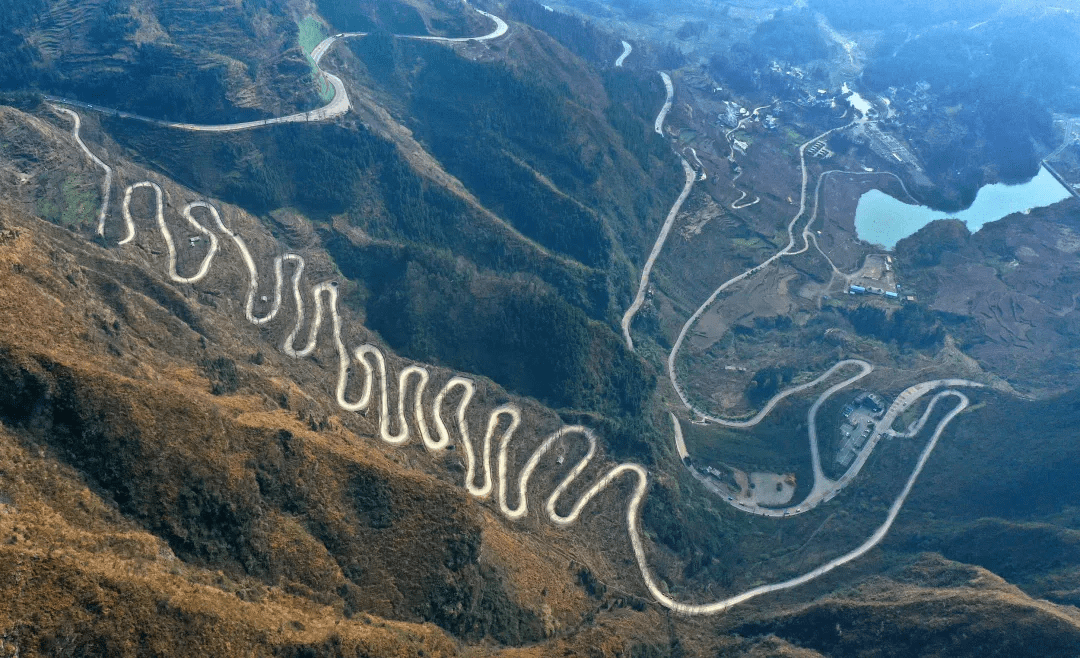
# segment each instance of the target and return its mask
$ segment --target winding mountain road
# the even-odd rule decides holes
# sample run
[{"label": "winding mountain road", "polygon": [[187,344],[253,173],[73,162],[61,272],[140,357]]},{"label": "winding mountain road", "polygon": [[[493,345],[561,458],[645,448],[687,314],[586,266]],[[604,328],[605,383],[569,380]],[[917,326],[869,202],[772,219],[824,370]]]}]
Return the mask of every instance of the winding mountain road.
[{"label": "winding mountain road", "polygon": [[683,204],[688,197],[697,178],[697,173],[684,158],[680,158],[683,166],[686,178],[684,186],[679,196],[671,207],[662,227],[659,235],[641,272],[638,289],[635,298],[621,320],[621,327],[628,349],[634,352],[634,346],[630,331],[630,326],[634,317],[643,304],[648,287],[652,269],[667,239],[674,222]]},{"label": "winding mountain road", "polygon": [[[341,39],[366,36],[367,33],[356,32],[352,33],[341,33],[326,38],[312,50],[311,56],[319,72],[333,89],[333,96],[327,104],[316,109],[274,118],[224,124],[199,124],[161,120],[134,113],[107,108],[76,100],[49,96],[43,97],[51,102],[103,113],[119,118],[132,119],[163,127],[190,131],[211,132],[232,132],[249,130],[278,124],[327,121],[347,113],[351,107],[344,84],[340,78],[322,69],[319,65],[323,57],[332,45]],[[473,8],[476,12],[492,20],[495,24],[493,31],[485,35],[473,37],[448,37],[409,35],[394,35],[403,39],[448,43],[481,42],[499,38],[508,31],[508,25],[499,17],[484,11]]]},{"label": "winding mountain road", "polygon": [[[261,278],[254,258],[242,237],[224,224],[217,208],[205,200],[186,203],[180,214],[210,245],[196,272],[188,277],[178,273],[175,241],[164,218],[164,198],[160,186],[149,180],[126,187],[121,208],[127,234],[118,244],[129,245],[137,238],[137,227],[131,212],[132,197],[147,189],[153,196],[153,219],[168,251],[167,274],[175,283],[194,284],[206,278],[224,248],[235,248],[249,273],[244,310],[248,322],[262,327],[277,319],[290,293],[296,317],[281,350],[292,358],[310,357],[317,348],[324,323],[329,322],[332,344],[338,358],[334,401],[346,412],[368,411],[377,417],[380,439],[391,446],[403,446],[417,435],[427,451],[436,453],[460,442],[466,467],[464,486],[470,495],[481,499],[495,496],[500,514],[513,521],[529,515],[529,484],[541,468],[563,473],[543,503],[543,513],[558,527],[575,523],[592,500],[624,475],[635,480],[625,512],[629,539],[646,588],[661,605],[684,615],[716,614],[753,597],[801,585],[865,554],[884,538],[946,425],[970,404],[963,394],[951,389],[937,393],[922,417],[904,433],[882,431],[860,454],[853,468],[838,481],[827,480],[820,467],[815,422],[817,411],[827,398],[870,373],[874,367],[862,360],[843,360],[812,381],[780,392],[753,417],[742,421],[702,415],[715,424],[744,429],[758,424],[785,398],[824,382],[843,369],[855,366],[859,371],[826,390],[809,410],[810,436],[815,483],[811,494],[793,513],[829,499],[857,473],[881,436],[913,436],[921,430],[938,401],[953,395],[959,402],[941,421],[884,522],[861,546],[799,577],[779,583],[754,588],[735,596],[706,604],[680,603],[664,593],[651,571],[639,526],[640,508],[648,489],[648,471],[641,465],[627,462],[604,468],[564,515],[557,512],[558,502],[590,465],[598,452],[596,435],[581,425],[567,425],[539,441],[515,475],[510,449],[522,420],[519,407],[507,403],[489,411],[483,437],[477,446],[466,419],[476,391],[474,381],[457,375],[448,378],[432,399],[426,392],[431,377],[427,367],[409,364],[397,373],[395,391],[384,356],[377,346],[365,343],[351,350],[343,342],[336,281],[324,281],[311,286],[307,299],[315,305],[308,324],[302,283],[306,263],[300,254],[284,254],[273,259],[273,300],[263,316],[254,312]],[[166,122],[57,98],[53,101],[180,129],[219,132],[243,130],[282,123],[326,120],[348,112],[349,103],[342,80],[323,71],[335,91],[333,100],[318,110],[254,122],[206,125]],[[805,150],[810,143],[830,134],[832,129],[801,146],[802,188],[799,211],[788,225],[789,245],[761,264],[731,279],[718,288],[684,325],[668,359],[668,375],[683,404],[693,410],[675,376],[674,362],[688,329],[724,290],[784,256],[805,252],[809,247],[809,224],[803,229],[804,247],[795,251],[795,226],[805,213],[807,185]],[[696,176],[688,161],[681,159],[687,178],[682,193],[670,210],[642,274],[635,303],[623,318],[623,331],[629,347],[634,348],[628,328],[647,291],[649,275],[683,202],[689,194]],[[980,386],[964,380],[935,380],[907,389],[890,407],[882,427],[925,394],[943,386]],[[584,441],[586,452],[568,471],[548,455],[559,440]],[[79,117],[74,111],[57,108],[75,117],[74,138],[85,153],[106,170],[106,201],[99,214],[99,234],[104,234],[111,169],[93,155],[79,137]],[[481,37],[402,37],[441,42],[483,41],[505,35],[507,23],[489,13],[479,12],[495,21],[495,31]],[[673,87],[669,74],[661,73],[668,95],[655,123],[655,130],[663,136],[663,122],[672,105]],[[317,64],[336,40],[364,35],[344,32],[324,40],[311,53]],[[671,414],[679,457],[688,456],[678,419]],[[362,372],[359,397],[349,400],[350,379]],[[791,511],[760,508],[745,510],[772,516],[788,515]],[[444,415],[453,395],[457,400],[449,426]],[[304,325],[309,327],[303,347],[296,346]],[[197,209],[213,223],[207,227],[195,215]],[[286,292],[285,265],[293,268]],[[233,247],[224,246],[219,236],[230,238]],[[631,51],[627,43],[617,66]],[[396,406],[391,405],[391,392],[396,393]]]},{"label": "winding mountain road", "polygon": [[669,381],[686,408],[703,416],[709,415],[694,408],[679,383],[675,369],[676,359],[689,330],[724,291],[739,282],[749,278],[771,264],[785,256],[801,254],[807,250],[809,245],[809,224],[803,229],[804,246],[799,250],[795,250],[796,237],[794,231],[796,225],[805,213],[808,181],[805,152],[806,148],[811,144],[838,130],[849,127],[855,124],[848,124],[840,128],[831,129],[802,144],[799,149],[801,172],[801,188],[799,210],[787,225],[788,244],[766,260],[721,284],[691,316],[683,325],[668,357],[667,366]]},{"label": "winding mountain road", "polygon": [[672,80],[667,72],[659,72],[664,83],[666,92],[666,98],[664,103],[654,122],[654,129],[657,134],[663,136],[663,125],[667,115],[671,109],[673,101],[674,89]]},{"label": "winding mountain road", "polygon": [[698,180],[703,181],[707,180],[707,174],[704,166],[698,156],[695,148],[691,147],[687,147],[684,151],[689,150],[691,155],[692,156],[700,171],[700,176]]},{"label": "winding mountain road", "polygon": [[[942,399],[949,396],[956,397],[958,404],[944,416],[937,426],[934,433],[921,453],[917,462],[903,489],[892,504],[885,520],[866,541],[854,549],[798,577],[777,583],[759,586],[732,597],[708,604],[688,604],[675,601],[663,593],[646,577],[646,583],[654,597],[664,605],[674,611],[689,615],[705,615],[723,612],[736,605],[765,594],[794,588],[817,578],[864,555],[880,543],[890,529],[944,430],[952,420],[969,406],[970,401],[963,393],[953,390],[945,390],[931,399],[931,407],[924,416]],[[635,553],[638,553],[639,540],[635,544]]]},{"label": "winding mountain road", "polygon": [[[628,507],[628,524],[635,553],[650,591],[657,586],[647,565],[637,527],[638,508],[647,490],[648,470],[635,463],[623,463],[611,467],[583,492],[564,516],[556,511],[559,501],[597,455],[597,438],[591,430],[579,425],[565,426],[545,438],[532,450],[515,479],[509,450],[521,421],[521,410],[515,405],[505,404],[490,411],[479,454],[471,435],[467,416],[475,391],[474,381],[460,376],[450,376],[426,409],[423,402],[430,377],[428,369],[414,364],[403,368],[397,376],[396,409],[390,405],[391,383],[384,356],[377,346],[365,343],[350,351],[343,342],[336,281],[314,284],[309,291],[315,306],[303,348],[295,344],[307,319],[302,284],[305,261],[299,254],[287,254],[274,259],[274,297],[270,312],[261,318],[253,312],[260,276],[253,257],[242,236],[225,226],[217,209],[206,201],[189,202],[181,212],[192,227],[212,243],[195,274],[186,278],[177,273],[174,239],[164,219],[163,192],[155,182],[143,181],[125,188],[123,212],[127,233],[120,245],[133,243],[137,234],[130,208],[133,196],[144,188],[153,194],[153,217],[168,252],[168,276],[177,283],[195,284],[207,276],[222,247],[215,231],[231,239],[249,271],[245,315],[250,323],[262,326],[274,320],[284,305],[284,263],[294,263],[291,289],[296,315],[293,327],[282,345],[282,351],[296,359],[314,354],[327,315],[339,364],[334,398],[341,409],[348,412],[366,411],[374,406],[376,381],[379,386],[376,410],[380,439],[394,447],[408,444],[415,428],[425,448],[431,452],[443,451],[457,440],[465,456],[465,488],[471,495],[484,499],[496,492],[499,511],[510,520],[522,519],[529,513],[529,483],[559,439],[584,441],[588,450],[562,478],[544,501],[544,512],[555,525],[566,526],[576,522],[589,502],[624,474],[634,476],[637,482]],[[459,389],[461,393],[453,415],[456,437],[443,419],[448,396]],[[349,381],[356,363],[364,376],[358,400],[348,400]],[[204,225],[190,213],[193,208],[204,208],[213,222],[213,229]],[[411,397],[414,405],[407,410],[405,401]],[[547,468],[560,468],[553,458]]]},{"label": "winding mountain road", "polygon": [[631,54],[632,50],[632,46],[628,41],[623,40],[622,42],[623,50],[619,57],[615,60],[614,66],[618,68],[622,67],[627,57]]},{"label": "winding mountain road", "polygon": [[890,436],[914,436],[920,431],[938,402],[946,396],[956,396],[960,401],[956,408],[942,419],[885,521],[869,539],[856,549],[797,578],[756,588],[731,598],[711,604],[691,605],[676,602],[649,588],[655,597],[673,610],[687,614],[708,614],[722,611],[756,596],[801,585],[861,556],[879,543],[891,526],[942,431],[955,416],[968,406],[968,398],[951,388],[935,395],[920,420],[904,433],[893,432],[891,426],[897,417],[926,394],[943,387],[983,387],[982,383],[960,379],[933,380],[909,387],[895,399],[878,425],[879,429],[871,436],[842,477],[834,481],[825,475],[822,467],[816,421],[818,410],[830,398],[873,372],[873,365],[861,359],[851,359],[840,361],[811,381],[784,390],[772,397],[752,418],[732,419],[715,416],[694,407],[678,381],[675,363],[688,331],[723,292],[735,284],[751,277],[783,257],[803,253],[809,249],[811,241],[821,251],[810,228],[817,218],[822,181],[830,172],[822,175],[815,188],[813,213],[801,231],[802,246],[796,250],[796,226],[806,213],[809,174],[806,165],[806,150],[808,146],[836,131],[846,129],[853,123],[826,131],[803,144],[799,148],[801,177],[799,210],[787,225],[788,244],[766,260],[721,284],[683,325],[670,353],[667,364],[669,381],[687,410],[709,423],[737,429],[750,429],[765,419],[779,403],[788,397],[822,384],[840,371],[853,366],[859,368],[856,373],[830,387],[819,396],[808,412],[808,436],[814,480],[811,490],[802,502],[781,508],[764,507],[754,502],[744,502],[723,494],[713,482],[694,468],[685,444],[678,418],[672,413],[676,452],[691,474],[708,489],[741,511],[769,517],[784,518],[804,513],[833,498],[856,477],[881,439]]},{"label": "winding mountain road", "polygon": [[733,201],[730,207],[734,210],[738,210],[753,206],[760,202],[760,198],[756,195],[752,201],[745,203],[741,203],[749,194],[745,191],[740,190],[741,195],[737,200]]},{"label": "winding mountain road", "polygon": [[112,168],[99,158],[86,146],[81,137],[81,116],[72,110],[54,105],[49,105],[54,110],[68,116],[73,120],[73,125],[71,135],[88,158],[104,170],[104,177],[102,185],[102,200],[97,219],[97,234],[103,236],[106,217],[108,212],[113,174]]},{"label": "winding mountain road", "polygon": [[[443,451],[456,441],[462,445],[466,470],[464,486],[471,496],[484,499],[496,496],[499,511],[509,520],[521,519],[529,513],[529,483],[541,467],[559,468],[558,464],[541,463],[560,439],[585,441],[586,452],[561,479],[543,502],[543,512],[554,525],[567,526],[579,520],[587,504],[624,475],[634,479],[634,489],[627,503],[626,520],[631,545],[646,588],[660,604],[684,615],[716,614],[757,596],[801,585],[866,553],[885,536],[942,430],[967,404],[967,399],[953,390],[942,392],[905,435],[917,434],[942,395],[957,395],[963,402],[942,421],[883,525],[860,547],[798,578],[755,588],[736,596],[706,604],[681,603],[665,594],[651,571],[639,526],[640,508],[648,489],[648,470],[636,463],[622,463],[609,467],[579,496],[565,516],[556,510],[561,498],[590,465],[597,453],[597,440],[591,429],[578,425],[565,426],[544,438],[531,452],[515,478],[509,452],[521,420],[520,408],[510,403],[490,410],[481,446],[475,446],[466,417],[475,393],[475,383],[461,376],[450,376],[426,409],[424,403],[430,375],[428,369],[414,364],[401,369],[396,379],[396,409],[390,408],[391,381],[383,354],[375,345],[363,344],[350,351],[343,343],[336,282],[320,282],[309,289],[315,307],[304,346],[297,349],[296,341],[307,321],[302,284],[305,261],[299,254],[285,254],[274,259],[274,297],[270,312],[260,317],[253,312],[260,276],[254,259],[242,236],[225,226],[217,209],[204,200],[186,204],[181,212],[192,228],[209,238],[211,246],[195,274],[186,278],[177,273],[174,241],[163,216],[163,190],[150,180],[130,185],[124,192],[123,213],[127,234],[120,244],[130,244],[137,234],[130,208],[133,195],[144,188],[152,192],[154,220],[168,250],[168,277],[179,283],[195,283],[206,277],[222,249],[213,229],[205,227],[191,212],[195,208],[205,209],[217,232],[231,239],[249,272],[244,314],[250,323],[262,326],[274,320],[284,305],[284,263],[295,264],[290,286],[296,315],[293,327],[282,345],[283,352],[296,359],[313,355],[328,315],[331,326],[333,346],[339,361],[334,400],[346,412],[371,411],[377,415],[380,439],[393,447],[408,444],[415,429],[428,452]],[[755,417],[745,421],[718,420],[736,428],[756,425],[783,399],[826,380],[841,369],[856,364],[860,372],[828,389],[810,410],[811,428],[817,410],[827,397],[869,373],[872,368],[867,362],[852,360],[840,362],[812,382],[786,390],[773,398]],[[978,385],[961,379],[924,383],[897,398],[886,417],[892,419],[926,391],[941,385]],[[815,505],[837,491],[818,482],[842,486],[848,476],[833,484],[820,475],[820,461],[815,457],[815,489],[804,505]],[[351,401],[347,395],[354,362],[364,374],[359,398]],[[444,419],[448,398],[458,388],[461,392],[453,415],[454,435]],[[672,415],[680,456],[688,456],[677,419]],[[762,510],[769,516],[785,515],[782,510]],[[870,451],[865,449],[858,464],[860,469]],[[376,384],[379,388],[377,409],[374,404]],[[407,410],[405,401],[411,397],[414,404]]]},{"label": "winding mountain road", "polygon": [[[681,207],[688,197],[697,178],[697,173],[685,158],[679,155],[686,178],[683,189],[670,209],[667,215],[652,249],[642,269],[637,292],[631,305],[624,314],[620,322],[623,336],[629,350],[634,352],[634,345],[630,330],[633,319],[644,303],[652,270],[656,260],[661,252]],[[674,90],[672,80],[666,72],[661,72],[666,90],[666,100],[655,120],[655,131],[663,137],[663,126],[666,116],[672,107]],[[695,151],[694,158],[698,159]]]}]

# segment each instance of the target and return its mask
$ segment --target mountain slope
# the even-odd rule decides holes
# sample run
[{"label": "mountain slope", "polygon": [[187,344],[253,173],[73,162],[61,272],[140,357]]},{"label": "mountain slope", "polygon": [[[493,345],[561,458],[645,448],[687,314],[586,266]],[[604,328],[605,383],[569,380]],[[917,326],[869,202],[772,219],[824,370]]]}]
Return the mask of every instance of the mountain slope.
[{"label": "mountain slope", "polygon": [[[891,538],[860,561],[788,594],[763,596],[718,617],[682,618],[653,602],[641,565],[656,573],[654,590],[679,601],[714,601],[818,565],[862,536],[914,441],[875,455],[870,476],[819,515],[805,515],[782,527],[710,498],[673,457],[670,417],[651,365],[625,348],[617,324],[668,207],[683,184],[679,157],[652,127],[664,90],[655,71],[620,71],[585,47],[586,61],[544,33],[513,23],[504,38],[483,42],[417,43],[392,33],[482,34],[489,27],[469,7],[443,2],[333,4],[313,8],[252,2],[200,17],[173,3],[77,5],[56,1],[16,17],[22,48],[38,66],[0,110],[0,526],[3,648],[22,652],[328,655],[570,654],[627,655],[984,655],[988,648],[1070,650],[1076,640],[1073,534],[1068,513],[980,521],[948,499],[987,490],[962,463],[972,435],[950,430],[943,453],[958,490],[941,486],[948,474],[927,470],[932,492],[903,513]],[[33,90],[83,94],[138,111],[218,121],[308,109],[324,101],[305,55],[322,30],[371,29],[373,35],[336,44],[323,62],[343,77],[353,109],[335,120],[223,135],[184,131],[83,111],[83,143],[110,168],[113,186],[102,198],[102,169],[70,134],[72,116],[41,102]],[[763,428],[795,460],[806,399],[782,407]],[[1013,560],[965,547],[988,538],[1020,547],[1043,541],[1046,559]],[[160,73],[129,57],[135,38],[158,44],[172,58]],[[93,16],[139,24],[116,43],[90,39]],[[999,571],[1025,587],[1023,593],[990,574],[919,554],[928,548]],[[274,61],[270,49],[291,62],[276,79],[244,60]],[[45,30],[70,30],[71,44],[39,36]],[[1049,410],[1021,405],[1005,413],[1047,416]],[[101,235],[94,224],[102,201],[110,203]],[[1007,479],[983,454],[978,470]],[[112,67],[93,81],[95,56]],[[1014,637],[997,620],[1020,617]],[[140,88],[120,100],[109,95],[124,85]],[[709,209],[701,185],[691,207]],[[158,85],[191,93],[190,105]],[[1026,485],[1040,471],[1025,463]]]}]

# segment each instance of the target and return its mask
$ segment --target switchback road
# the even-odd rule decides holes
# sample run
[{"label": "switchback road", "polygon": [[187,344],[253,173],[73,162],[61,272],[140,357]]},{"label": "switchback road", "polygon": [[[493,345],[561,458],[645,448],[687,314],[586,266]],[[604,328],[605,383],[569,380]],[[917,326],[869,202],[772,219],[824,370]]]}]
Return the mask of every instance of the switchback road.
[{"label": "switchback road", "polygon": [[50,105],[54,110],[70,117],[73,121],[72,136],[86,156],[105,171],[102,186],[102,200],[97,219],[97,234],[103,236],[105,220],[108,212],[112,180],[112,168],[90,151],[80,136],[81,126],[81,116],[72,110],[54,105]]},{"label": "switchback road", "polygon": [[[597,453],[597,439],[590,429],[577,425],[565,426],[535,443],[514,479],[510,448],[522,419],[519,407],[507,403],[489,411],[484,436],[476,445],[466,418],[476,390],[472,379],[451,375],[426,407],[429,369],[415,364],[402,367],[394,385],[380,348],[366,343],[351,350],[344,344],[336,281],[324,281],[311,286],[307,301],[315,307],[308,324],[302,282],[306,261],[298,254],[286,254],[273,259],[273,300],[264,316],[254,312],[260,284],[256,262],[242,237],[225,226],[217,209],[207,201],[188,202],[181,211],[188,224],[211,245],[195,273],[186,277],[177,272],[176,245],[164,218],[163,190],[150,180],[126,187],[122,207],[126,233],[119,245],[131,244],[138,234],[131,209],[133,195],[147,189],[153,196],[153,218],[168,252],[167,276],[174,282],[193,285],[208,276],[223,247],[220,237],[229,238],[248,270],[244,316],[254,325],[267,325],[278,317],[286,299],[285,264],[292,266],[291,290],[296,319],[281,348],[291,358],[307,358],[316,351],[324,322],[330,322],[332,346],[338,357],[335,402],[346,412],[368,411],[377,418],[379,439],[392,446],[404,445],[417,435],[427,451],[438,452],[460,442],[466,465],[465,489],[476,498],[496,497],[499,511],[510,521],[528,516],[530,479],[542,470],[554,473],[554,488],[544,501],[544,514],[555,525],[564,526],[579,520],[586,505],[625,474],[635,481],[627,502],[626,519],[630,542],[646,588],[662,606],[687,615],[713,614],[760,595],[801,585],[866,553],[885,536],[945,426],[969,404],[964,394],[951,390],[941,392],[907,434],[917,434],[940,398],[956,396],[959,405],[943,418],[883,525],[860,547],[798,578],[752,589],[738,595],[707,604],[681,603],[664,593],[650,569],[639,525],[640,508],[648,489],[648,470],[636,463],[624,463],[602,468],[564,516],[556,510],[559,500],[590,465]],[[809,420],[815,479],[814,489],[803,505],[815,505],[832,497],[847,481],[830,482],[821,471],[814,425],[817,410],[828,397],[869,373],[873,367],[864,361],[850,360],[838,363],[813,381],[781,392],[748,421],[707,416],[711,421],[731,427],[753,427],[772,411],[781,400],[825,381],[840,370],[855,365],[860,371],[825,391],[812,408]],[[224,132],[291,122],[325,120],[349,111],[349,102],[342,82],[324,71],[335,92],[334,99],[318,110],[254,122],[205,125],[173,123],[59,99],[55,101],[180,129]],[[684,326],[668,360],[670,380],[686,406],[692,409],[676,379],[673,364],[687,329],[725,288],[748,277],[783,256],[802,253],[809,248],[808,227],[803,230],[804,245],[796,252],[794,228],[805,212],[807,180],[805,150],[808,145],[834,131],[828,131],[801,146],[802,188],[799,211],[788,225],[789,244],[765,262],[724,283]],[[640,281],[635,311],[647,288],[649,272],[697,175],[684,158],[687,182],[663,225]],[[908,389],[891,405],[887,418],[893,418],[927,391],[940,386],[978,386],[962,380],[939,380]],[[549,456],[557,441],[584,441],[586,453],[568,470]],[[505,21],[480,11],[495,22],[495,31],[481,37],[404,37],[432,41],[457,42],[498,38],[508,30]],[[664,120],[673,102],[673,88],[670,76],[661,72],[668,96],[654,124],[662,136]],[[364,36],[359,33],[343,33],[324,40],[312,53],[317,64],[337,39]],[[74,137],[85,153],[106,170],[108,182],[112,171],[86,148],[78,136],[79,116],[67,109],[75,118]],[[359,372],[363,377],[357,399],[349,399],[350,381]],[[679,455],[688,456],[676,418],[672,416]],[[444,417],[449,396],[456,395],[457,401],[449,427]],[[629,325],[634,313],[629,310],[622,323],[630,347]],[[860,469],[873,447],[870,443],[856,462]],[[296,347],[303,327],[309,326],[304,346]],[[194,214],[197,209],[212,222],[208,228]],[[776,516],[784,510],[746,510]],[[99,218],[102,233],[107,205]],[[396,409],[391,406],[391,392],[396,392]]]}]

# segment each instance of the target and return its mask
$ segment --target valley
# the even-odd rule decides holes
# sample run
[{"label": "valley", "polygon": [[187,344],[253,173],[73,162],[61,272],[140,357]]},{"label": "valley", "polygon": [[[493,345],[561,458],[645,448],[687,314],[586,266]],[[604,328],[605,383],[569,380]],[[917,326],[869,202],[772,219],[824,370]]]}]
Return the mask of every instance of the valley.
[{"label": "valley", "polygon": [[[317,109],[222,123],[172,121],[46,93],[5,107],[3,224],[18,227],[0,262],[12,274],[4,296],[0,414],[5,451],[45,445],[36,459],[60,459],[73,486],[114,505],[147,545],[144,569],[167,569],[164,549],[192,567],[159,591],[225,573],[296,611],[315,601],[346,621],[339,635],[308,622],[263,638],[365,638],[357,614],[394,620],[436,656],[487,637],[509,646],[580,648],[602,641],[618,656],[622,630],[637,626],[633,651],[747,650],[790,641],[824,650],[835,640],[806,635],[798,615],[834,605],[842,585],[954,569],[897,547],[913,540],[908,498],[919,514],[951,518],[947,507],[926,502],[950,486],[932,465],[980,414],[1030,406],[1067,392],[1036,370],[1009,369],[1028,333],[1071,326],[1076,305],[1072,288],[1051,293],[1016,273],[1002,249],[1075,252],[1057,207],[1032,212],[1038,231],[1024,238],[1011,217],[974,235],[937,221],[885,253],[854,235],[854,201],[864,189],[925,193],[921,178],[858,145],[852,136],[879,120],[824,94],[805,103],[733,95],[692,65],[658,71],[656,46],[609,37],[621,47],[596,64],[514,18],[525,9],[465,7],[495,27],[477,37],[344,30],[322,40],[309,55],[334,96]],[[117,469],[135,473],[144,457],[106,456],[117,442],[144,456],[155,451],[152,426],[168,426],[165,452],[208,473],[189,482],[160,463],[137,477],[181,488],[157,502],[129,493]],[[839,409],[862,385],[891,399],[847,462],[839,461]],[[978,285],[961,301],[941,281],[976,270],[941,251],[944,244],[1000,272],[995,312],[977,311]],[[1078,636],[1075,610],[1033,603],[1034,580],[1001,600],[1036,612],[1065,647]],[[38,218],[68,205],[72,184],[97,208],[64,228]],[[264,465],[271,434],[291,465],[300,453],[304,476]],[[119,394],[127,386],[146,408],[127,436]],[[184,418],[198,409],[212,418],[195,423],[210,447],[192,452]],[[429,564],[403,564],[392,556],[429,543],[437,535]],[[274,188],[291,166],[306,170],[315,184]],[[1054,308],[1058,323],[1032,322],[1031,300]],[[67,183],[49,186],[41,163],[63,163]],[[1040,267],[1071,283],[1072,262],[1060,258]],[[938,596],[924,584],[896,590],[919,601]],[[36,299],[41,319],[21,313],[18,297]],[[334,57],[334,75],[321,68],[334,43],[350,40]],[[694,619],[719,614],[726,637]],[[170,385],[176,408],[152,412]],[[999,340],[980,337],[990,320],[1004,328]],[[999,585],[975,575],[970,595]],[[235,539],[218,536],[215,524],[234,523]],[[307,559],[323,564],[324,576],[303,572]],[[377,558],[349,557],[375,541]],[[948,524],[926,541],[947,544]],[[646,640],[666,627],[668,646]],[[1054,355],[1067,371],[1077,355]],[[279,197],[251,197],[260,184]],[[783,497],[750,491],[774,485]],[[68,633],[42,624],[33,633]]]},{"label": "valley", "polygon": [[[221,233],[232,237],[250,273],[246,310],[249,322],[262,325],[273,320],[282,306],[283,262],[295,262],[292,282],[296,319],[292,332],[286,338],[281,350],[295,359],[313,354],[325,314],[329,314],[334,346],[339,359],[336,395],[337,405],[347,412],[365,411],[371,403],[375,371],[369,358],[375,359],[380,383],[379,430],[381,440],[397,447],[411,438],[405,408],[410,381],[417,381],[412,391],[414,423],[428,451],[440,451],[450,444],[450,435],[442,417],[444,400],[456,387],[464,390],[457,410],[458,432],[465,457],[465,485],[470,494],[486,499],[494,488],[491,463],[493,441],[498,440],[498,495],[500,511],[510,520],[526,515],[529,478],[554,442],[578,433],[588,440],[588,451],[549,496],[544,506],[551,521],[562,526],[575,522],[588,502],[624,472],[635,474],[638,483],[627,505],[627,527],[641,573],[650,592],[664,605],[682,613],[713,614],[754,596],[801,584],[865,553],[882,539],[907,494],[902,494],[888,520],[870,540],[854,552],[786,583],[755,589],[715,604],[693,605],[676,602],[662,593],[650,572],[637,525],[640,505],[647,489],[647,471],[639,465],[628,463],[615,466],[582,494],[569,515],[560,516],[555,510],[559,497],[588,466],[596,450],[596,437],[581,425],[563,428],[543,441],[525,461],[517,485],[518,507],[508,507],[508,446],[521,421],[521,411],[512,405],[492,410],[482,444],[484,486],[475,486],[476,454],[465,417],[476,388],[470,380],[455,376],[435,395],[430,414],[440,439],[434,440],[422,405],[429,376],[427,369],[412,365],[400,371],[396,396],[398,434],[390,433],[389,383],[384,357],[379,349],[369,343],[349,351],[343,343],[336,282],[321,282],[310,289],[315,308],[305,348],[295,349],[295,341],[305,323],[304,298],[300,284],[304,270],[304,258],[294,253],[275,259],[275,293],[271,311],[260,319],[251,314],[260,279],[253,258],[239,234],[230,231],[222,222],[217,208],[205,202],[191,202],[180,211],[190,226],[209,240],[209,247],[195,274],[184,278],[177,273],[176,244],[163,216],[163,191],[154,182],[144,181],[126,187],[122,206],[127,235],[117,244],[129,244],[137,235],[130,209],[133,191],[144,187],[153,191],[156,205],[155,219],[168,251],[168,276],[178,284],[194,284],[206,277],[219,251],[219,237],[192,216],[192,208],[206,208]],[[733,505],[742,511],[780,518],[805,512],[834,497],[847,482],[856,477],[883,433],[878,433],[868,441],[846,474],[836,482],[825,477],[821,467],[815,421],[817,410],[825,400],[870,373],[874,367],[864,361],[842,361],[813,381],[778,393],[751,419],[737,422],[713,416],[692,408],[680,388],[673,365],[687,330],[726,288],[756,274],[777,259],[810,249],[812,217],[802,230],[803,248],[796,250],[794,229],[807,209],[806,147],[828,136],[829,131],[803,144],[799,149],[802,165],[802,183],[799,211],[788,225],[788,246],[769,259],[722,284],[686,323],[669,356],[668,371],[672,386],[691,412],[711,423],[726,427],[753,428],[782,400],[829,379],[835,371],[849,365],[859,365],[860,373],[826,390],[810,409],[808,423],[814,481],[812,491],[801,504],[785,508]],[[648,275],[698,174],[682,159],[688,180],[666,219],[643,271],[636,299],[621,321],[630,350],[634,349],[628,328],[649,284]],[[960,379],[928,382],[904,391],[885,416],[884,427],[923,395],[941,386],[982,386],[978,383]],[[254,123],[203,126],[161,124],[170,128],[216,132],[248,129],[299,120],[296,115]],[[304,115],[304,121],[326,121],[349,110],[347,97],[339,79],[334,86],[342,107]],[[363,392],[355,403],[345,399],[354,359],[364,369]],[[673,87],[669,75],[662,73],[668,96],[655,121],[656,132],[662,135],[664,120],[672,105]],[[931,445],[954,415],[967,406],[966,398],[957,393],[962,403],[940,423]],[[312,51],[316,65],[335,37],[329,37]],[[506,23],[496,17],[497,29],[481,40],[499,37],[507,31]],[[95,162],[105,166],[83,144],[76,128],[73,134],[81,147]],[[922,426],[938,398],[933,399],[917,428]],[[112,172],[107,170],[104,192],[107,199]],[[495,436],[504,416],[510,421],[500,435]],[[922,467],[917,466],[908,484],[908,492]],[[678,451],[685,460],[685,446]]]}]

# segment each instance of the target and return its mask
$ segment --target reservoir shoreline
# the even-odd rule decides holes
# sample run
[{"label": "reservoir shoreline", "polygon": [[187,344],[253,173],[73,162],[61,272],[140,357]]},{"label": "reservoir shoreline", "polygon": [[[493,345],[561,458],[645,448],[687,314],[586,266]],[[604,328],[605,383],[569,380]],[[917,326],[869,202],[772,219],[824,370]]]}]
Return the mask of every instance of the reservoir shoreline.
[{"label": "reservoir shoreline", "polygon": [[898,241],[913,234],[932,221],[949,218],[962,220],[971,232],[976,232],[986,224],[1016,213],[1025,213],[1035,208],[1050,206],[1072,196],[1076,196],[1076,192],[1063,185],[1058,177],[1045,165],[1040,167],[1038,174],[1026,183],[1016,185],[992,184],[981,187],[969,208],[954,212],[935,210],[925,206],[905,203],[877,189],[869,190],[860,196],[856,210],[854,226],[859,239],[892,250]]}]

